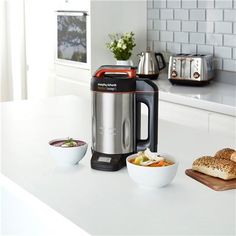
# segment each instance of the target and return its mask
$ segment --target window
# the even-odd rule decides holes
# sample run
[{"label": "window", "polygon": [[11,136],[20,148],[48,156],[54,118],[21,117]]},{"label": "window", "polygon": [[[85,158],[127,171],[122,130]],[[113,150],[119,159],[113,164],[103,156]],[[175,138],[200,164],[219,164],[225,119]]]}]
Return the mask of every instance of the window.
[{"label": "window", "polygon": [[87,65],[87,60],[88,62],[87,55],[87,14],[84,12],[73,12],[57,11],[57,41],[56,56],[56,60],[58,63],[62,63],[66,65],[84,66]]}]

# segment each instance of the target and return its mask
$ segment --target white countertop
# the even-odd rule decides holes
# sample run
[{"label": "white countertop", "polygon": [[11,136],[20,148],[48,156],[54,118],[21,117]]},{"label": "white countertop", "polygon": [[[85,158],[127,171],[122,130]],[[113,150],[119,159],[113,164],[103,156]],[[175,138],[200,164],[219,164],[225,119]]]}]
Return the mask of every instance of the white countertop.
[{"label": "white countertop", "polygon": [[166,73],[161,73],[158,79],[153,81],[158,85],[160,93],[160,100],[171,102],[175,103],[189,106],[214,112],[220,113],[233,116],[236,116],[236,87],[235,85],[219,82],[212,81],[210,84],[202,87],[185,86],[177,85],[173,85],[168,81]]},{"label": "white countertop", "polygon": [[214,191],[185,175],[184,171],[191,166],[193,159],[206,154],[213,154],[218,150],[224,147],[235,147],[235,137],[213,136],[207,133],[163,121],[159,121],[159,151],[171,154],[177,158],[180,163],[177,175],[172,184],[164,188],[158,189],[145,189],[138,186],[128,177],[126,167],[117,172],[103,172],[90,169],[91,154],[89,148],[85,158],[76,166],[65,169],[57,167],[48,153],[48,140],[60,137],[78,137],[90,143],[90,102],[73,96],[57,97],[40,101],[3,103],[0,108],[1,113],[2,135],[1,143],[2,149],[1,161],[2,163],[1,172],[10,179],[80,227],[92,235],[210,235],[236,235],[236,191],[232,190],[221,192]]}]

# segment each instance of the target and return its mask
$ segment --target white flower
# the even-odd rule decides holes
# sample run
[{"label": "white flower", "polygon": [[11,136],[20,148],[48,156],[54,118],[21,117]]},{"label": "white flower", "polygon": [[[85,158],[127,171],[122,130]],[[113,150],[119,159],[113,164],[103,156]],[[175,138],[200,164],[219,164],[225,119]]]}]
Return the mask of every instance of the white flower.
[{"label": "white flower", "polygon": [[131,36],[131,33],[125,33],[124,36],[128,38],[132,37]]},{"label": "white flower", "polygon": [[130,32],[131,33],[117,34],[110,34],[109,36],[111,40],[110,43],[106,43],[108,49],[109,48],[111,52],[113,52],[116,58],[126,58],[130,57],[132,50],[135,45],[134,33]]},{"label": "white flower", "polygon": [[118,48],[122,48],[123,43],[121,39],[119,39],[117,45]]}]

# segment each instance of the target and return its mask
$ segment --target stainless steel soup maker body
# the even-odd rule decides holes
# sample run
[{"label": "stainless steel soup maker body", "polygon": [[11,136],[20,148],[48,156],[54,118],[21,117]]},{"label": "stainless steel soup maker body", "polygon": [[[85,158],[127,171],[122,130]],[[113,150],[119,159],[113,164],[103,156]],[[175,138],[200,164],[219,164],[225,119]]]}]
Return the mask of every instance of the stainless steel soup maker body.
[{"label": "stainless steel soup maker body", "polygon": [[[152,151],[157,151],[157,139],[158,95],[158,88],[153,82],[148,79],[137,79],[135,68],[129,67],[103,66],[100,67],[91,81],[92,101],[92,151],[93,155],[91,161],[91,167],[94,169],[112,171],[122,168],[125,164],[126,157],[138,151],[146,149],[148,147]],[[140,136],[141,122],[141,103],[145,103],[149,109],[148,116],[148,139],[142,140]]]},{"label": "stainless steel soup maker body", "polygon": [[94,92],[92,96],[92,149],[101,153],[118,154],[132,153],[135,149],[135,121],[134,117],[135,113],[135,108],[134,104],[135,98],[135,93],[118,93],[120,94],[110,93]]}]

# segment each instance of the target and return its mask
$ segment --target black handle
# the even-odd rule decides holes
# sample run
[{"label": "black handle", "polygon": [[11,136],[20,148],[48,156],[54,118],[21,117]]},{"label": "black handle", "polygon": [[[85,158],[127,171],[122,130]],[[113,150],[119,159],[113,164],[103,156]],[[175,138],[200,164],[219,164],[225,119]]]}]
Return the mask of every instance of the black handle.
[{"label": "black handle", "polygon": [[[161,70],[165,68],[166,67],[166,63],[164,57],[162,53],[155,53],[156,58],[158,63],[158,67],[160,71]],[[160,58],[162,65],[162,67],[160,67],[160,62],[159,64],[158,56]]]},{"label": "black handle", "polygon": [[[155,83],[154,83],[148,79],[137,79],[136,82],[136,132],[137,140],[136,145],[137,151],[140,151],[149,148],[152,152],[156,152],[157,151],[157,147],[158,125],[158,88]],[[141,139],[141,103],[144,103],[148,108],[148,135],[147,139]]]}]

